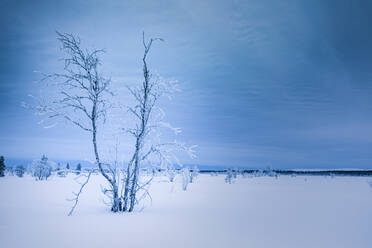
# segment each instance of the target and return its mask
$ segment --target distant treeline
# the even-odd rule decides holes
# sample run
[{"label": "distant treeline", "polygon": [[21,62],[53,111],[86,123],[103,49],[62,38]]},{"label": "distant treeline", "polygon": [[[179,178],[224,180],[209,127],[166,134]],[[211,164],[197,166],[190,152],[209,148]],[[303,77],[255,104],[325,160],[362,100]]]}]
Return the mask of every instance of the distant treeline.
[{"label": "distant treeline", "polygon": [[[270,174],[274,173],[280,175],[302,175],[325,176],[372,176],[372,170],[264,170],[248,169],[244,169],[242,170],[237,170],[236,172],[244,174]],[[219,170],[200,169],[200,173],[227,173],[228,171],[227,169]]]}]

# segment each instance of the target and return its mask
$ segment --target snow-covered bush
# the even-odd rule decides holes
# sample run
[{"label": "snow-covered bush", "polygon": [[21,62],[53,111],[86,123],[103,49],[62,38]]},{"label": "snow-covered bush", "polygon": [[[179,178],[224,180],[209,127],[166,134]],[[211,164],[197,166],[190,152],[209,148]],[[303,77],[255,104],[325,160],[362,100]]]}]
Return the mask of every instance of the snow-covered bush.
[{"label": "snow-covered bush", "polygon": [[268,166],[264,172],[267,176],[278,178],[278,174],[273,170],[271,166]]},{"label": "snow-covered bush", "polygon": [[369,186],[372,188],[372,181],[368,181]]},{"label": "snow-covered bush", "polygon": [[31,170],[32,176],[36,178],[36,180],[46,180],[51,176],[52,170],[52,166],[48,159],[44,154],[41,159],[42,160],[34,161],[31,166]]},{"label": "snow-covered bush", "polygon": [[195,165],[192,170],[190,174],[190,183],[193,183],[198,175],[200,171],[199,170],[197,166]]},{"label": "snow-covered bush", "polygon": [[175,177],[177,173],[175,169],[173,167],[168,169],[167,168],[166,174],[170,182],[174,182]]},{"label": "snow-covered bush", "polygon": [[12,166],[7,166],[6,169],[6,174],[10,176],[13,176],[14,174],[14,170]]},{"label": "snow-covered bush", "polygon": [[190,181],[190,172],[189,167],[185,167],[181,170],[182,178],[182,188],[185,192],[187,189],[187,187]]},{"label": "snow-covered bush", "polygon": [[234,181],[237,177],[237,170],[235,169],[228,168],[226,173],[225,182],[230,184],[234,182]]},{"label": "snow-covered bush", "polygon": [[19,165],[15,168],[14,173],[19,177],[23,177],[24,174],[26,169],[25,168],[23,165]]},{"label": "snow-covered bush", "polygon": [[261,177],[265,175],[264,171],[261,169],[258,170],[254,172],[254,177]]},{"label": "snow-covered bush", "polygon": [[243,178],[250,178],[254,177],[253,173],[251,173],[243,171],[241,174]]},{"label": "snow-covered bush", "polygon": [[68,173],[67,170],[63,169],[61,165],[62,164],[58,162],[58,163],[55,170],[57,175],[57,176],[62,177],[66,177]]},{"label": "snow-covered bush", "polygon": [[81,168],[82,168],[80,163],[78,163],[75,170],[75,174],[78,175],[81,173]]},{"label": "snow-covered bush", "polygon": [[66,170],[58,170],[57,173],[58,176],[61,177],[66,177],[68,173]]}]

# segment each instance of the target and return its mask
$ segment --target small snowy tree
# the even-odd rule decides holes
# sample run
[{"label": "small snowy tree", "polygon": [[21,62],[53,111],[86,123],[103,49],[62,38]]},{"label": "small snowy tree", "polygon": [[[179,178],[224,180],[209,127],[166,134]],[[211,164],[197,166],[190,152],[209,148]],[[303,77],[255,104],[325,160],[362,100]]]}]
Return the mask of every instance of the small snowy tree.
[{"label": "small snowy tree", "polygon": [[15,174],[19,177],[23,177],[24,174],[26,169],[25,168],[23,165],[18,165],[15,169]]},{"label": "small snowy tree", "polygon": [[5,170],[6,168],[4,160],[5,162],[5,160],[3,156],[0,156],[0,177],[4,177],[5,175]]},{"label": "small snowy tree", "polygon": [[34,161],[32,165],[31,166],[32,176],[36,178],[36,180],[46,180],[51,176],[52,168],[51,164],[48,161],[48,159],[44,154],[41,159],[37,161]]},{"label": "small snowy tree", "polygon": [[70,166],[69,163],[67,163],[66,168],[66,170],[70,170]]}]

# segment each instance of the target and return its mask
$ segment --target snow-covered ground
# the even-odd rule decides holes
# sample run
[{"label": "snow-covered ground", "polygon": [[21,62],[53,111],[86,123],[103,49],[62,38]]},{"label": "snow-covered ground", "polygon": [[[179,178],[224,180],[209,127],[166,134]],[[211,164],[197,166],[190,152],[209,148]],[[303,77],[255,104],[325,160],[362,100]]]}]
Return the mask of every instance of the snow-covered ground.
[{"label": "snow-covered ground", "polygon": [[47,181],[36,181],[28,176],[23,178],[11,177],[0,178],[0,246],[5,248],[20,247],[50,248],[59,247],[131,247],[253,247],[317,248],[324,247],[348,247],[353,248],[372,247],[372,189],[367,183],[372,178],[362,177],[297,177],[281,176],[277,179],[270,177],[248,178],[240,178],[233,184],[225,184],[223,176],[199,175],[195,183],[190,184],[187,191],[182,191],[180,177],[172,185],[157,177],[151,188],[152,204],[148,201],[142,212],[119,214],[110,213],[104,204],[100,188],[103,181],[100,176],[94,176],[84,192],[74,215],[70,217],[66,216],[72,203],[65,200],[72,197],[71,192],[80,188],[73,180],[74,176],[70,175],[66,178],[54,177]]}]

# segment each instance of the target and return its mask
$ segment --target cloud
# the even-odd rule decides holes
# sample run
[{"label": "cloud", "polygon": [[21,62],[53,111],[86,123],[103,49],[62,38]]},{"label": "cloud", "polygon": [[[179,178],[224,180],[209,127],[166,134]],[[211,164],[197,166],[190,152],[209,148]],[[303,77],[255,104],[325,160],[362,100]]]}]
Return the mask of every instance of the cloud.
[{"label": "cloud", "polygon": [[[353,163],[365,166],[372,156],[367,152],[372,138],[369,126],[372,122],[371,104],[372,56],[370,27],[372,23],[370,3],[332,5],[327,1],[258,1],[172,1],[168,0],[154,1],[67,1],[7,1],[2,4],[0,19],[6,33],[0,37],[0,44],[3,52],[0,56],[0,108],[3,119],[0,125],[0,136],[9,138],[0,140],[0,148],[13,153],[38,154],[43,150],[63,156],[78,156],[79,144],[73,141],[79,133],[59,124],[58,129],[67,136],[58,143],[60,136],[52,131],[40,130],[33,115],[19,108],[19,103],[27,99],[27,94],[40,91],[37,85],[29,83],[39,79],[33,71],[53,72],[61,70],[59,45],[55,38],[55,30],[78,34],[86,47],[107,48],[103,68],[105,75],[112,77],[114,89],[120,89],[118,96],[125,103],[130,102],[124,92],[124,84],[141,83],[142,57],[141,31],[145,30],[148,36],[160,36],[167,41],[156,45],[151,52],[150,67],[166,78],[176,78],[184,91],[176,96],[171,103],[164,101],[162,107],[167,111],[167,121],[183,130],[181,138],[200,147],[199,163],[246,165],[250,163],[259,166],[270,161],[276,166],[323,164]],[[29,138],[23,127],[36,135]]]},{"label": "cloud", "polygon": [[323,142],[321,141],[334,142],[341,142],[350,144],[357,143],[365,143],[367,144],[372,143],[372,123],[368,124],[363,123],[345,124],[335,123],[332,125],[328,124],[327,126],[311,128],[307,129],[293,131],[289,133],[298,138],[312,141],[316,141]]}]

